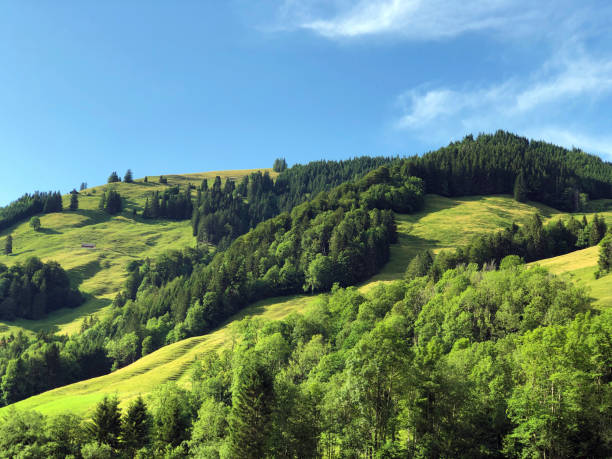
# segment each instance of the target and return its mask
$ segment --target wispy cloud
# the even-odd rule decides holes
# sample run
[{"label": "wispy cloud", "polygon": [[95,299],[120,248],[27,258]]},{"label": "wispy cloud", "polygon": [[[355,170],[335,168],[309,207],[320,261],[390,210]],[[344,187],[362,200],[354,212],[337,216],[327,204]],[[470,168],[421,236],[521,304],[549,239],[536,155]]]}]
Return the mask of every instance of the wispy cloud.
[{"label": "wispy cloud", "polygon": [[408,130],[418,134],[429,135],[437,131],[446,136],[454,129],[470,132],[490,131],[501,128],[528,133],[532,136],[558,142],[567,146],[583,146],[598,152],[612,155],[612,143],[610,139],[598,138],[569,131],[569,125],[574,129],[589,129],[578,126],[577,120],[573,119],[573,107],[599,103],[612,93],[612,58],[593,58],[580,49],[569,53],[565,52],[556,56],[527,78],[516,77],[491,86],[453,88],[441,87],[433,88],[421,87],[408,90],[396,98],[400,113],[394,123],[395,129]]},{"label": "wispy cloud", "polygon": [[287,27],[307,29],[329,38],[350,38],[379,35],[393,35],[412,40],[433,40],[453,37],[470,31],[489,30],[497,30],[506,33],[516,33],[527,27],[532,30],[553,13],[550,0],[541,0],[537,2],[529,2],[522,0],[465,0],[461,2],[444,0],[390,0],[328,1],[325,8],[320,1],[303,1],[287,0],[280,9],[280,16]]}]

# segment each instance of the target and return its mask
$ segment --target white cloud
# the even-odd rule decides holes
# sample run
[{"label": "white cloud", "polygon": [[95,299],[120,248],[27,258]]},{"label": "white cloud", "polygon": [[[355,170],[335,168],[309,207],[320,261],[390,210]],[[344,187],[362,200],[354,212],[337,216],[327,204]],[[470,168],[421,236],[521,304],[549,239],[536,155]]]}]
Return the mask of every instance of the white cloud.
[{"label": "white cloud", "polygon": [[437,133],[441,136],[447,136],[459,129],[464,132],[478,132],[491,131],[500,128],[521,132],[533,137],[556,142],[568,147],[575,146],[584,148],[594,152],[612,155],[612,139],[584,134],[593,128],[579,125],[579,119],[574,119],[575,111],[572,107],[587,108],[591,104],[596,106],[612,93],[612,58],[596,59],[587,55],[579,49],[569,53],[564,52],[543,65],[537,72],[526,78],[514,78],[492,86],[451,89],[446,87],[426,89],[422,87],[409,90],[399,96],[396,102],[401,112],[393,124],[396,129],[407,130],[425,137]]},{"label": "white cloud", "polygon": [[[436,0],[389,0],[327,1],[327,8],[317,1],[303,1],[287,0],[280,9],[279,14],[285,27],[306,29],[329,38],[351,38],[378,35],[397,35],[405,39],[421,41],[449,38],[468,32],[483,30],[495,30],[513,34],[519,32],[526,27],[533,31],[553,14],[550,0],[541,0],[534,2],[523,0],[466,0],[462,1]],[[554,6],[559,7],[558,1]]]}]

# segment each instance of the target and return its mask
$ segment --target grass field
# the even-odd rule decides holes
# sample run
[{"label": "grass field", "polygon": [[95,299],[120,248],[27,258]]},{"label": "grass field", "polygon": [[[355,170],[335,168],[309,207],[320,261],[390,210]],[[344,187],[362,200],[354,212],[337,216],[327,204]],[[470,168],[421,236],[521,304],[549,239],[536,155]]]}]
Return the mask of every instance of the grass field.
[{"label": "grass field", "polygon": [[474,236],[508,227],[513,221],[522,224],[537,212],[545,219],[553,218],[561,214],[555,209],[536,203],[518,203],[510,196],[505,195],[489,196],[478,196],[459,198],[448,198],[436,195],[427,195],[423,211],[409,215],[396,215],[399,240],[391,249],[391,259],[379,274],[373,277],[370,282],[387,281],[394,280],[402,277],[409,262],[418,252],[429,249],[436,252],[444,248],[450,248],[465,244]]},{"label": "grass field", "polygon": [[[158,184],[159,177],[149,177],[148,184],[138,179],[133,183],[118,183],[90,188],[81,192],[79,196],[79,210],[40,215],[42,229],[36,233],[26,221],[0,233],[0,239],[10,233],[13,237],[13,256],[0,256],[0,262],[9,265],[24,261],[33,254],[44,261],[55,260],[68,272],[72,282],[91,298],[82,306],[73,310],[60,310],[39,321],[0,322],[0,335],[22,330],[27,333],[45,330],[67,333],[72,333],[78,330],[83,317],[89,314],[103,314],[125,279],[125,266],[131,260],[154,257],[170,249],[179,249],[194,245],[190,221],[148,220],[132,216],[132,209],[142,210],[147,196],[153,191],[176,185],[199,184],[204,177],[212,181],[217,174],[224,180],[228,177],[237,181],[255,170],[241,170],[165,176],[168,180],[168,185]],[[125,209],[120,215],[111,216],[97,209],[100,197],[105,188],[111,186],[116,188],[125,200]],[[81,249],[81,243],[92,243],[96,245],[95,249]],[[70,196],[64,196],[64,208],[68,208]],[[269,169],[260,169],[272,173]]]},{"label": "grass field", "polygon": [[535,262],[531,264],[537,264],[545,267],[555,274],[566,276],[574,281],[578,285],[586,287],[589,291],[591,296],[594,300],[594,306],[598,308],[606,308],[612,306],[612,274],[608,274],[596,280],[594,275],[597,270],[597,263],[599,251],[599,247],[590,247],[585,249],[574,252],[564,255]]},{"label": "grass field", "polygon": [[[508,226],[513,221],[523,223],[536,211],[545,219],[562,218],[567,215],[548,207],[532,203],[518,203],[508,196],[472,197],[453,199],[429,195],[424,210],[414,215],[397,215],[399,243],[392,247],[390,261],[379,274],[360,286],[361,291],[367,292],[379,282],[388,282],[402,277],[409,260],[419,251],[425,249],[438,250],[464,244],[473,236]],[[44,413],[57,413],[65,411],[86,415],[105,394],[117,394],[123,404],[139,394],[146,395],[157,385],[169,381],[177,381],[183,384],[188,384],[190,365],[199,354],[232,343],[231,324],[230,320],[226,325],[207,335],[187,339],[163,348],[114,373],[45,392],[15,404],[17,408],[36,409]],[[565,273],[590,287],[598,305],[605,306],[612,301],[612,274],[596,281],[592,275],[596,264],[596,247],[540,262],[556,273]],[[302,312],[320,296],[296,296],[270,299],[256,304],[233,317],[232,322],[247,316],[259,316],[273,320],[282,318],[293,312]],[[97,300],[100,304],[93,306],[87,304],[74,311],[60,311],[37,323],[55,327],[64,332],[73,332],[78,326],[80,314],[104,310],[106,298],[102,295]],[[103,265],[101,269],[93,263],[107,261],[94,258],[90,263],[82,263],[70,271],[72,276],[82,276],[81,284],[95,288],[99,280],[95,277],[106,271],[105,278],[122,282],[121,271]],[[160,244],[158,239],[150,249],[151,253],[172,246],[171,236],[187,231],[184,241],[190,241],[188,224],[186,228],[168,228],[169,234],[158,236],[169,240]],[[122,240],[127,242],[137,236],[136,229],[121,226],[121,219],[130,220],[127,216],[116,217],[118,231],[132,232]],[[27,320],[4,325],[13,329],[17,326],[28,328]],[[128,243],[122,254],[124,263],[132,257]],[[603,213],[604,217],[612,224],[612,213]],[[177,236],[174,242],[177,246],[184,240]],[[36,326],[30,326],[30,330],[36,331]],[[135,226],[148,224],[137,222]],[[113,237],[124,237],[117,234]],[[172,176],[168,176],[170,184]]]}]

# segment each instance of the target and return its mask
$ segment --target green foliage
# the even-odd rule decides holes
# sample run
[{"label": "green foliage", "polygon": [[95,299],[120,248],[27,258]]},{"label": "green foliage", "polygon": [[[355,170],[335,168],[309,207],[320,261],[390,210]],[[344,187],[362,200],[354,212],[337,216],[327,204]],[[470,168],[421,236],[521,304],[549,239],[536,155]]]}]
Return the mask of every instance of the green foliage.
[{"label": "green foliage", "polygon": [[251,352],[244,355],[241,365],[236,368],[232,391],[232,408],[229,420],[229,448],[231,453],[230,457],[235,458],[255,459],[265,457],[267,451],[273,400],[273,384],[272,377],[258,360],[257,355]]},{"label": "green foliage", "polygon": [[11,410],[5,415],[0,423],[0,458],[36,458],[45,457],[44,451],[43,447],[46,441],[45,436],[44,419],[42,415],[36,412]]},{"label": "green foliage", "polygon": [[116,171],[113,171],[110,175],[107,180],[107,183],[113,183],[120,182],[121,180],[118,175]]},{"label": "green foliage", "polygon": [[4,255],[8,255],[12,254],[13,250],[13,239],[11,234],[10,234],[5,237],[4,251]]},{"label": "green foliage", "polygon": [[513,193],[515,200],[519,202],[526,202],[528,198],[528,192],[527,185],[524,172],[521,170],[517,177],[515,181]]},{"label": "green foliage", "polygon": [[601,240],[599,244],[598,268],[598,275],[602,275],[608,273],[612,270],[612,234],[608,232],[608,234]]},{"label": "green foliage", "polygon": [[123,200],[119,192],[114,189],[108,189],[101,195],[98,208],[112,215],[116,214],[122,211],[123,207]]},{"label": "green foliage", "polygon": [[35,216],[31,218],[29,224],[31,228],[35,231],[39,231],[41,227],[41,225],[40,218],[37,216]]},{"label": "green foliage", "polygon": [[133,183],[133,175],[131,169],[128,169],[125,174],[123,181],[126,183]]},{"label": "green foliage", "polygon": [[99,445],[107,445],[113,450],[118,450],[120,445],[121,425],[121,411],[118,407],[119,403],[116,396],[109,397],[105,396],[102,401],[98,403],[94,412],[89,426],[92,436]]},{"label": "green foliage", "polygon": [[79,207],[78,192],[75,191],[77,190],[73,190],[70,194],[70,200],[69,209],[72,211],[77,211]]},{"label": "green foliage", "polygon": [[409,263],[405,273],[405,277],[408,281],[418,277],[426,276],[430,271],[433,265],[434,257],[433,253],[429,250],[427,250],[417,254]]},{"label": "green foliage", "polygon": [[152,426],[152,418],[143,399],[140,396],[130,404],[122,420],[122,431],[121,442],[122,448],[127,454],[131,456],[138,450],[148,445],[150,441],[150,437]]},{"label": "green foliage", "polygon": [[287,168],[287,164],[285,158],[279,158],[274,161],[273,168],[274,171],[279,173],[285,171]]}]

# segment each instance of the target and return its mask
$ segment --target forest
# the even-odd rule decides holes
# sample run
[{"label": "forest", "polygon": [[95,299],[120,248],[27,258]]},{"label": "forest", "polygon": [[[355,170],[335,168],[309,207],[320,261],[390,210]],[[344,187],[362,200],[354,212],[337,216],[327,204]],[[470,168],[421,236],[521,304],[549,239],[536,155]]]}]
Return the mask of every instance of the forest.
[{"label": "forest", "polygon": [[193,365],[189,390],[168,382],[145,401],[139,397],[122,410],[113,396],[101,400],[88,421],[69,414],[46,418],[36,412],[11,412],[0,426],[0,457],[11,457],[19,451],[29,457],[188,457],[210,458],[313,457],[609,457],[612,452],[612,400],[609,393],[612,380],[612,313],[592,310],[586,292],[540,268],[525,269],[524,265],[502,261],[500,270],[479,270],[475,263],[446,271],[438,282],[425,276],[381,286],[365,297],[354,288],[336,287],[305,315],[294,314],[281,322],[247,318],[237,325],[238,344],[219,353],[213,351],[200,357]]}]

